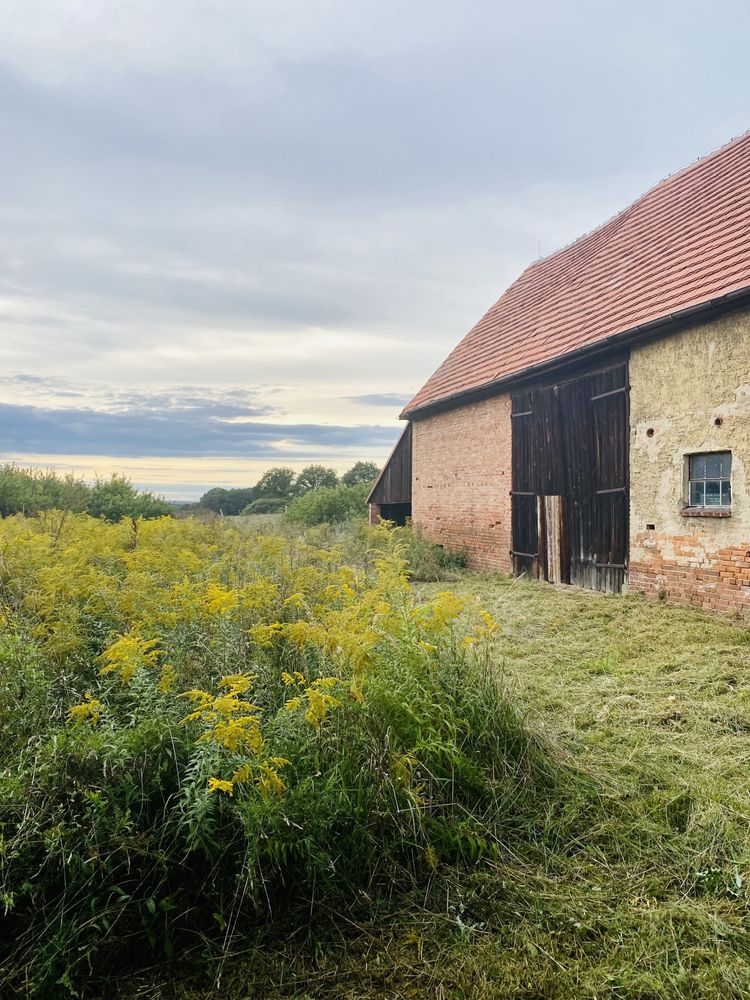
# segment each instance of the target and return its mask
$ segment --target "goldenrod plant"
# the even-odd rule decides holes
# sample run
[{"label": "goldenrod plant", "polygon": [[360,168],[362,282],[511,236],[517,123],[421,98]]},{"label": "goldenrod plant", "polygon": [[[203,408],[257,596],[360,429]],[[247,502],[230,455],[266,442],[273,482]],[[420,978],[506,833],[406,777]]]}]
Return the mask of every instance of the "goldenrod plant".
[{"label": "goldenrod plant", "polygon": [[500,856],[523,811],[533,810],[553,785],[555,772],[543,747],[529,735],[504,695],[488,657],[488,639],[500,626],[472,600],[443,591],[421,604],[411,588],[399,534],[386,526],[359,529],[359,554],[336,544],[253,532],[241,522],[156,519],[112,524],[80,513],[59,517],[10,517],[0,522],[0,710],[11,731],[0,750],[0,897],[4,905],[0,951],[4,987],[35,993],[75,990],[100,972],[136,967],[200,942],[217,953],[298,905],[305,920],[338,899],[353,907],[430,881],[443,869]]}]

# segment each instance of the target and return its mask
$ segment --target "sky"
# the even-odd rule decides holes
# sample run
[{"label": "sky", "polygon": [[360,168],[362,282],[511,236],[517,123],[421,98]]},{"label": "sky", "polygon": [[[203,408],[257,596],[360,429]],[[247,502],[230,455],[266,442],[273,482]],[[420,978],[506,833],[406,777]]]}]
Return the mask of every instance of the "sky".
[{"label": "sky", "polygon": [[384,461],[400,432],[398,412],[464,334],[528,263],[596,227],[660,179],[750,128],[750,6],[742,0],[568,0],[454,0],[285,0],[0,0],[0,458],[90,476],[123,472],[139,485],[178,499],[193,499],[212,486],[250,486],[268,466],[322,463],[343,471],[358,460]]}]

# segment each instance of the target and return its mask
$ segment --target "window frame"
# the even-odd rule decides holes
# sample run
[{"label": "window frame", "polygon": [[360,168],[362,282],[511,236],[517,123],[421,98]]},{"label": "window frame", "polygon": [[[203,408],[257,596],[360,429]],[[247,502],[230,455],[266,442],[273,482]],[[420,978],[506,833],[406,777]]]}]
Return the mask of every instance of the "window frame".
[{"label": "window frame", "polygon": [[[718,516],[728,516],[732,508],[732,487],[731,482],[732,464],[732,452],[729,448],[715,451],[694,452],[685,454],[683,511],[690,513],[706,513]],[[707,483],[716,483],[718,487],[718,503],[713,504],[707,503]],[[693,484],[703,484],[702,498],[703,502],[698,504],[693,503]],[[719,458],[718,474],[709,475],[708,462],[711,458]],[[702,475],[694,475],[694,463],[703,461]],[[724,502],[725,492],[728,496],[728,502]]]}]

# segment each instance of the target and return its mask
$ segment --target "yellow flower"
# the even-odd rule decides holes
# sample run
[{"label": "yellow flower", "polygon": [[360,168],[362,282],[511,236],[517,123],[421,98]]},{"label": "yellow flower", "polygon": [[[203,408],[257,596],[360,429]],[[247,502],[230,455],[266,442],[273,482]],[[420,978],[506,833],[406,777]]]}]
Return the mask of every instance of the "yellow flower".
[{"label": "yellow flower", "polygon": [[285,671],[281,672],[281,679],[285,686],[290,686],[294,684],[303,685],[306,683],[304,675],[300,671],[295,671],[291,674]]},{"label": "yellow flower", "polygon": [[222,589],[219,585],[213,582],[209,582],[206,587],[204,598],[204,608],[207,614],[211,616],[218,616],[230,613],[237,608],[239,601],[238,595],[235,592]]},{"label": "yellow flower", "polygon": [[165,664],[162,669],[159,681],[157,687],[160,693],[167,694],[173,690],[176,682],[176,672],[175,667],[171,664]]},{"label": "yellow flower", "polygon": [[[274,765],[270,762],[263,762],[260,766],[258,777],[256,779],[257,788],[264,794],[281,796],[286,789],[286,785]],[[282,761],[282,758],[272,758],[271,761]]]},{"label": "yellow flower", "polygon": [[153,639],[149,640],[141,638],[137,633],[132,632],[121,636],[116,640],[101,654],[100,659],[104,664],[100,671],[103,675],[114,672],[118,672],[123,681],[129,682],[138,670],[144,667],[149,667],[154,665],[158,659],[157,640]]},{"label": "yellow flower", "polygon": [[254,683],[257,678],[254,674],[239,673],[237,674],[223,676],[220,680],[218,686],[227,689],[231,695],[236,695],[241,694],[248,690]]},{"label": "yellow flower", "polygon": [[103,707],[103,703],[87,692],[82,703],[71,707],[68,712],[70,721],[76,724],[81,724],[86,721],[89,721],[93,728],[98,725]]},{"label": "yellow flower", "polygon": [[208,787],[209,793],[213,793],[214,791],[218,791],[229,796],[233,796],[234,785],[233,781],[220,779],[214,777],[210,777],[208,783]]},{"label": "yellow flower", "polygon": [[319,728],[328,715],[331,709],[340,706],[341,702],[334,697],[320,690],[314,686],[310,686],[305,691],[308,701],[308,707],[305,713],[305,720],[316,728]]}]

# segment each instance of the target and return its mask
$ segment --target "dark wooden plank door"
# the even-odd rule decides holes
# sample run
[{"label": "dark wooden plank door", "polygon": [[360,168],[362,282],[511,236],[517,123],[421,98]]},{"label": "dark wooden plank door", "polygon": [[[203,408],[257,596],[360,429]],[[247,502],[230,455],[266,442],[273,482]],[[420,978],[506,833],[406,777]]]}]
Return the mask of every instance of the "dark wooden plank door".
[{"label": "dark wooden plank door", "polygon": [[626,576],[628,541],[628,402],[627,365],[623,363],[599,372],[517,394],[512,399],[512,505],[513,563],[515,572],[596,589],[619,592]]}]

